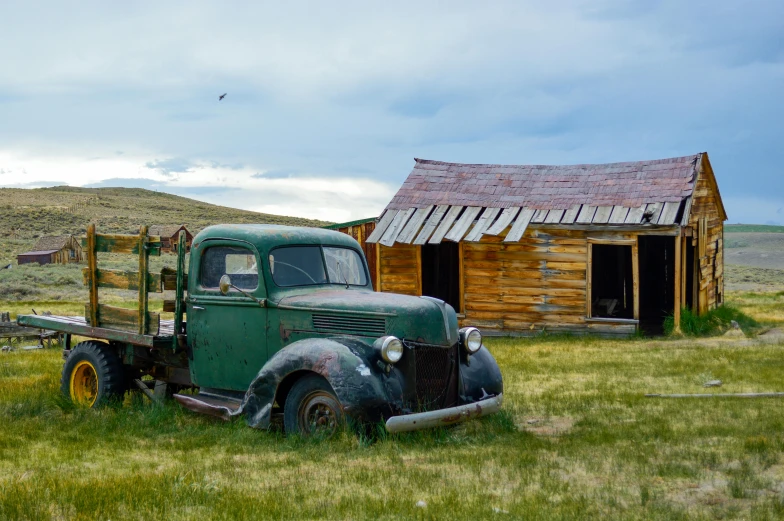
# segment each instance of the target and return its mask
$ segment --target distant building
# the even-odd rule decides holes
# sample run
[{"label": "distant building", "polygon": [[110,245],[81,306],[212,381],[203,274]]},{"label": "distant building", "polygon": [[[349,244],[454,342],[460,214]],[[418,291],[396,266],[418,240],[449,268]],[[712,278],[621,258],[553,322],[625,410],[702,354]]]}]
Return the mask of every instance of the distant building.
[{"label": "distant building", "polygon": [[193,240],[193,236],[184,225],[151,225],[148,230],[148,236],[161,236],[161,251],[168,252],[176,252],[179,239],[179,234],[181,230],[184,230],[186,234],[186,243],[187,251],[189,251]]},{"label": "distant building", "polygon": [[18,264],[22,264],[35,262],[41,264],[48,264],[52,263],[67,264],[73,262],[80,262],[83,258],[82,248],[80,242],[72,235],[42,237],[36,242],[31,251],[17,255]]}]

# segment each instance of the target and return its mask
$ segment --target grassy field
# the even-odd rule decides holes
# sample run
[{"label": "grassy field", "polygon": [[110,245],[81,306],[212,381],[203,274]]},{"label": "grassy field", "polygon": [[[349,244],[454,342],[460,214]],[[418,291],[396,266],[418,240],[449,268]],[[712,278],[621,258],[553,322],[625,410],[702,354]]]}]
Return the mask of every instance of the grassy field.
[{"label": "grassy field", "polygon": [[[366,437],[347,432],[328,442],[309,441],[251,429],[240,420],[228,424],[192,414],[171,403],[160,406],[129,397],[123,407],[98,411],[75,409],[59,397],[60,353],[55,350],[0,352],[0,519],[82,519],[86,520],[191,519],[779,519],[784,518],[784,401],[777,399],[708,399],[674,400],[644,398],[645,393],[701,393],[706,380],[722,379],[720,392],[783,391],[784,345],[740,338],[607,340],[546,337],[531,340],[491,339],[487,342],[504,373],[506,396],[504,413],[455,428],[407,435]],[[769,328],[784,326],[784,292],[731,294],[731,303]]]},{"label": "grassy field", "polygon": [[725,232],[730,233],[784,233],[784,226],[772,225],[742,224],[727,224],[725,227]]}]

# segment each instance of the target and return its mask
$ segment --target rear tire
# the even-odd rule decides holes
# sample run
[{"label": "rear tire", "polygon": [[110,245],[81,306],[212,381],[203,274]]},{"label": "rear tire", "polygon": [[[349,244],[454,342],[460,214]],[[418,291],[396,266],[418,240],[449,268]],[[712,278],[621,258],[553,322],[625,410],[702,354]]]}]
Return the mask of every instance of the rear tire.
[{"label": "rear tire", "polygon": [[124,369],[121,359],[109,345],[101,342],[87,341],[78,344],[72,349],[64,365],[61,380],[61,390],[66,397],[76,404],[86,407],[95,408],[103,406],[113,402],[121,402],[126,389],[126,381]]},{"label": "rear tire", "polygon": [[284,426],[286,434],[297,434],[304,437],[319,436],[327,438],[332,437],[343,425],[345,420],[341,404],[328,382],[321,376],[313,374],[301,378],[293,385],[286,399],[284,406]]}]

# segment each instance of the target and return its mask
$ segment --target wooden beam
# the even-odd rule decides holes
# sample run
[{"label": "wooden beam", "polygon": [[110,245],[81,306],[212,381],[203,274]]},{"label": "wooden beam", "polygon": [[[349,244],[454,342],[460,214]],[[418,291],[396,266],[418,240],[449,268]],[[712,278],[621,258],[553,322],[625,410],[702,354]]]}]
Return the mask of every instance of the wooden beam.
[{"label": "wooden beam", "polygon": [[560,221],[563,224],[570,224],[574,223],[582,207],[581,205],[575,205],[566,211]]},{"label": "wooden beam", "polygon": [[[138,255],[140,251],[139,235],[101,234],[95,234],[95,251],[98,253],[121,253]],[[157,236],[149,236],[146,243],[146,248],[141,248],[146,250],[148,255],[159,256],[161,251],[161,239]],[[87,239],[83,239],[83,245],[87,246]]]},{"label": "wooden beam", "polygon": [[583,224],[590,224],[593,220],[596,210],[596,206],[583,205],[574,223]]},{"label": "wooden beam", "polygon": [[681,249],[682,237],[674,237],[675,244],[674,261],[675,265],[674,270],[673,282],[674,286],[674,309],[673,313],[674,321],[674,333],[681,333],[680,323],[681,315],[681,293],[682,289],[681,280],[682,280],[681,273],[682,269],[681,262]]},{"label": "wooden beam", "polygon": [[397,238],[397,242],[405,244],[410,244],[416,236],[428,216],[435,206],[430,205],[424,208],[418,208],[410,219]]},{"label": "wooden beam", "polygon": [[520,210],[521,209],[518,207],[504,209],[496,221],[486,232],[486,234],[496,236],[503,232],[507,228],[517,215]]},{"label": "wooden beam", "polygon": [[681,221],[681,226],[688,226],[690,221],[690,216],[692,204],[692,197],[688,197],[685,202],[684,209]]},{"label": "wooden beam", "polygon": [[393,246],[398,236],[411,216],[412,216],[416,208],[407,208],[409,209],[399,211],[398,213],[383,235],[379,243],[389,247]]},{"label": "wooden beam", "polygon": [[472,230],[465,236],[464,240],[471,242],[478,242],[493,222],[502,209],[498,208],[488,208],[490,207],[484,209],[476,224]]},{"label": "wooden beam", "polygon": [[398,213],[398,210],[394,209],[392,210],[386,210],[380,219],[373,231],[366,240],[366,242],[373,243],[377,243],[381,238]]},{"label": "wooden beam", "polygon": [[148,303],[148,287],[147,283],[148,275],[148,261],[149,255],[146,247],[148,227],[145,225],[141,225],[139,235],[139,267],[138,280],[139,294],[138,298],[139,302],[138,316],[139,322],[139,334],[146,334],[149,328]]},{"label": "wooden beam", "polygon": [[623,224],[629,212],[629,208],[621,206],[614,206],[611,213],[609,218],[608,223],[613,224]]},{"label": "wooden beam", "polygon": [[412,243],[415,245],[420,245],[425,244],[437,227],[449,208],[449,205],[438,205],[427,219],[421,230]]},{"label": "wooden beam", "polygon": [[[176,291],[177,285],[178,270],[176,268],[164,267],[161,271],[160,278],[161,282],[161,286],[164,291]],[[188,281],[188,273],[182,273],[183,279],[183,284],[187,289]]]},{"label": "wooden beam", "polygon": [[589,240],[587,249],[586,268],[586,318],[592,318],[592,249],[593,243]]},{"label": "wooden beam", "polygon": [[451,227],[457,217],[464,207],[462,206],[451,206],[449,209],[443,219],[438,226],[433,234],[427,242],[431,244],[437,244],[441,242]]},{"label": "wooden beam", "polygon": [[664,204],[657,224],[661,225],[665,225],[674,224],[680,206],[680,202],[668,202]]},{"label": "wooden beam", "polygon": [[638,253],[639,251],[638,242],[636,239],[635,242],[632,246],[633,276],[633,286],[634,308],[633,318],[636,320],[640,320],[640,296],[639,292],[640,288],[639,275],[639,257]]},{"label": "wooden beam", "polygon": [[479,213],[483,209],[480,207],[467,207],[461,216],[444,238],[454,242],[460,242],[463,237],[470,227]]},{"label": "wooden beam", "polygon": [[416,285],[417,283],[416,294],[419,296],[423,295],[422,290],[422,246],[416,246]]},{"label": "wooden beam", "polygon": [[185,258],[187,246],[186,241],[186,234],[184,230],[180,230],[177,252],[176,287],[174,314],[174,328],[172,342],[172,347],[173,351],[177,351],[179,347],[178,336],[183,333],[182,329],[184,310],[183,306],[185,291]]},{"label": "wooden beam", "polygon": [[524,235],[534,213],[534,210],[527,208],[523,208],[520,212],[506,237],[505,236],[504,242],[518,242]]},{"label": "wooden beam", "polygon": [[[126,290],[138,290],[139,276],[138,272],[133,271],[96,269],[98,287],[111,288]],[[147,288],[147,292],[163,292],[161,278],[159,274],[148,273]],[[89,287],[90,281],[90,268],[86,267],[82,269],[83,283]]]},{"label": "wooden beam", "polygon": [[612,206],[601,206],[597,208],[592,221],[593,224],[604,224],[608,223],[610,216],[612,212]]},{"label": "wooden beam", "polygon": [[[98,313],[101,322],[99,326],[93,327],[113,327],[130,331],[137,334],[139,327],[139,317],[138,310],[122,308],[99,304],[98,309]],[[158,313],[148,311],[146,319],[147,325],[147,330],[141,335],[157,335],[160,327],[160,317]],[[90,304],[85,304],[85,318],[89,317],[90,309]]]},{"label": "wooden beam", "polygon": [[87,318],[89,324],[94,327],[99,327],[98,308],[99,303],[98,298],[97,256],[96,251],[96,238],[95,223],[89,223],[87,231],[87,252],[89,276],[88,291],[89,289],[89,300]]},{"label": "wooden beam", "polygon": [[457,313],[465,314],[465,281],[464,258],[464,242],[460,242],[458,246],[459,248],[458,252],[459,258],[458,262],[459,278],[459,306]]},{"label": "wooden beam", "polygon": [[544,223],[551,224],[559,224],[564,214],[565,210],[550,210],[545,218]]}]

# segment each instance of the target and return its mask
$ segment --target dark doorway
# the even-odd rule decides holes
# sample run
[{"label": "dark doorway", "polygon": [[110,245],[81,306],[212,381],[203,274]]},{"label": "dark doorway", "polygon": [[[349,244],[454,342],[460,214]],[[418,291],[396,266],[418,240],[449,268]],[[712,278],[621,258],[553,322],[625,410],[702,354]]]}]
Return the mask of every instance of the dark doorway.
[{"label": "dark doorway", "polygon": [[640,305],[640,328],[646,335],[658,335],[663,333],[663,326],[665,318],[674,312],[674,297],[675,283],[674,279],[675,259],[675,238],[662,236],[639,236]]},{"label": "dark doorway", "polygon": [[686,256],[685,265],[680,268],[686,271],[685,286],[685,298],[684,307],[694,311],[695,307],[696,297],[697,292],[695,289],[695,249],[690,238],[687,238],[686,243]]},{"label": "dark doorway", "polygon": [[446,241],[438,244],[426,244],[421,247],[422,275],[422,294],[440,299],[451,305],[457,312],[461,312],[459,291],[460,285],[459,244]]},{"label": "dark doorway", "polygon": [[591,299],[592,303],[591,316],[597,318],[620,318],[629,319],[633,318],[634,303],[633,284],[632,246],[623,245],[592,244]]}]

